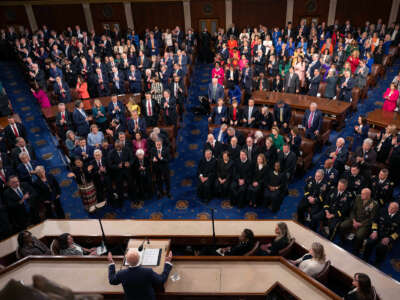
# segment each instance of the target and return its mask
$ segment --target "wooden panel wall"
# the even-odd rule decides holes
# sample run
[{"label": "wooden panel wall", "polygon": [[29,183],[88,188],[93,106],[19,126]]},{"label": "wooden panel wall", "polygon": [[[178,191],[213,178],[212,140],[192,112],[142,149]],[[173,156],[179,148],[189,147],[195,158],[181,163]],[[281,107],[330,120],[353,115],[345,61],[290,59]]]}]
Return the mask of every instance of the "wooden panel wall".
[{"label": "wooden panel wall", "polygon": [[15,6],[0,7],[0,27],[4,27],[7,25],[17,25],[28,26],[29,28],[29,24],[24,6],[17,6],[19,5]]},{"label": "wooden panel wall", "polygon": [[267,0],[232,0],[233,5],[232,12],[233,21],[238,28],[241,29],[249,25],[253,27],[257,26],[261,24],[269,27],[272,26],[283,26],[285,22],[286,17],[286,13],[287,1]]},{"label": "wooden panel wall", "polygon": [[82,29],[86,29],[86,23],[84,15],[83,8],[81,4],[61,4],[59,5],[32,5],[33,9],[38,26],[47,25],[49,29],[54,29],[58,31],[64,30],[69,26],[73,27],[78,24]]},{"label": "wooden panel wall", "polygon": [[[199,19],[218,19],[218,26],[225,28],[226,23],[225,8],[225,0],[191,0],[191,20],[192,26],[196,32],[199,28]],[[235,2],[236,0],[232,1]]]},{"label": "wooden panel wall", "polygon": [[144,32],[146,28],[153,29],[156,25],[160,29],[164,29],[168,28],[171,29],[176,27],[174,26],[180,26],[183,31],[184,29],[184,19],[183,6],[182,2],[172,2],[148,2],[132,3],[132,11],[134,22],[136,32],[140,33],[140,34]]},{"label": "wooden panel wall", "polygon": [[[121,29],[126,31],[127,27],[125,13],[124,8],[122,3],[97,3],[93,4],[90,4],[91,11],[94,25],[96,33],[103,33],[103,23],[119,23]],[[147,16],[150,18],[152,16]]]},{"label": "wooden panel wall", "polygon": [[301,18],[306,17],[317,17],[319,23],[323,22],[323,21],[327,22],[329,11],[329,2],[331,1],[325,0],[294,0],[294,9],[293,22],[296,27],[300,22]]},{"label": "wooden panel wall", "polygon": [[340,23],[344,23],[347,19],[351,21],[352,25],[360,26],[364,24],[368,20],[374,24],[380,18],[382,18],[384,24],[388,21],[392,3],[392,0],[367,0],[369,1],[361,0],[338,0],[337,4],[336,15],[336,19],[338,19]]}]

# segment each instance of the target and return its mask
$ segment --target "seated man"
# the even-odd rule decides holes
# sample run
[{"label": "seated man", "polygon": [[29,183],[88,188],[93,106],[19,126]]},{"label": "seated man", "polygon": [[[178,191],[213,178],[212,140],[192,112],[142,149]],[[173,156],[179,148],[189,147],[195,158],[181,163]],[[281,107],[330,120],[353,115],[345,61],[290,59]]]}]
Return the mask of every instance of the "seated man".
[{"label": "seated man", "polygon": [[214,124],[219,125],[223,123],[227,123],[228,110],[227,108],[224,104],[224,102],[222,98],[220,98],[219,100],[218,98],[218,102],[217,106],[212,109],[210,117],[208,119],[209,122]]},{"label": "seated man", "polygon": [[327,185],[324,179],[324,172],[322,169],[318,169],[316,172],[314,177],[309,177],[306,181],[306,185],[304,189],[304,196],[300,202],[297,207],[297,219],[300,223],[304,223],[305,219],[305,215],[308,215],[307,219],[311,220],[312,216],[320,211],[322,207],[323,197],[324,192],[326,191]]},{"label": "seated man", "polygon": [[344,168],[348,158],[348,151],[345,146],[345,139],[341,137],[340,137],[336,140],[336,144],[328,148],[328,157],[332,159],[334,164],[333,163],[333,167],[339,172],[340,175],[344,170]]},{"label": "seated man", "polygon": [[374,175],[371,180],[371,188],[373,197],[378,203],[381,207],[385,207],[387,203],[389,203],[393,198],[393,196],[394,182],[389,179],[389,173],[388,169],[384,168],[385,169],[380,170],[378,176]]},{"label": "seated man", "polygon": [[353,233],[354,235],[353,249],[355,254],[358,254],[364,240],[369,234],[371,229],[372,223],[376,216],[378,211],[378,203],[371,198],[371,191],[369,188],[365,188],[361,191],[361,195],[357,196],[350,214],[350,217],[348,218],[340,224],[340,229],[341,239],[343,243],[348,233]]},{"label": "seated man", "polygon": [[384,261],[388,251],[392,248],[393,244],[397,241],[400,233],[400,222],[399,203],[395,202],[391,202],[387,209],[383,207],[375,220],[372,224],[372,232],[367,241],[365,248],[364,255],[364,259],[368,262],[374,248],[376,248],[376,256],[375,265],[380,265]]},{"label": "seated man", "polygon": [[67,83],[68,82],[63,81],[61,77],[59,76],[57,76],[53,87],[55,95],[58,97],[58,101],[60,102],[67,103],[71,101],[71,98],[70,89]]},{"label": "seated man", "polygon": [[324,179],[327,185],[327,191],[335,187],[338,181],[339,177],[338,171],[333,167],[334,164],[332,159],[326,159],[324,165],[324,170],[323,168],[324,174]]},{"label": "seated man", "polygon": [[198,183],[197,190],[198,195],[203,202],[204,200],[207,204],[211,199],[213,194],[214,184],[216,177],[216,159],[214,158],[210,149],[206,149],[204,153],[204,157],[200,161],[198,167],[197,173],[199,181]]},{"label": "seated man", "polygon": [[372,139],[368,138],[366,138],[363,142],[362,146],[357,149],[354,154],[353,162],[357,163],[360,167],[361,174],[367,179],[368,179],[368,181],[371,176],[371,168],[372,166],[376,161],[377,154],[373,148],[373,143]]},{"label": "seated man", "polygon": [[243,256],[254,248],[255,242],[254,233],[249,229],[244,229],[240,236],[239,237],[239,243],[232,247],[228,246],[230,247],[221,248],[219,252],[226,256]]},{"label": "seated man", "polygon": [[302,122],[303,127],[306,129],[306,137],[311,139],[315,139],[320,135],[323,119],[322,113],[317,108],[317,104],[314,102],[310,104],[310,108],[305,111]]},{"label": "seated man", "polygon": [[317,213],[311,216],[311,227],[316,229],[322,220],[324,227],[324,231],[321,233],[330,239],[333,240],[336,234],[337,229],[340,224],[349,213],[352,203],[353,199],[353,195],[349,192],[347,188],[347,184],[348,184],[346,179],[340,179],[336,187],[324,195],[323,208]]},{"label": "seated man", "polygon": [[351,166],[349,171],[344,172],[343,177],[344,178],[348,181],[348,189],[353,195],[355,197],[360,194],[362,189],[367,186],[365,178],[360,174],[360,170],[359,165],[355,164]]},{"label": "seated man", "polygon": [[228,140],[228,136],[227,131],[228,127],[227,124],[222,124],[219,128],[215,128],[213,131],[213,135],[219,143],[226,144],[227,144]]}]

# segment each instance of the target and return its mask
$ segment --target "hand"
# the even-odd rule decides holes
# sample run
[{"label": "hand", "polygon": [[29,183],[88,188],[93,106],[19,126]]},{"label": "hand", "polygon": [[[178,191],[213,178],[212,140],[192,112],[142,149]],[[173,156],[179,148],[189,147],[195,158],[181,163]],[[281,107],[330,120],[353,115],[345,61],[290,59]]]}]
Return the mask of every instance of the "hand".
[{"label": "hand", "polygon": [[165,259],[166,262],[171,262],[173,257],[173,255],[172,251],[169,251],[169,252]]},{"label": "hand", "polygon": [[30,194],[29,193],[25,193],[22,198],[23,199],[20,199],[24,201],[30,197]]},{"label": "hand", "polygon": [[125,162],[124,165],[124,166],[128,168],[130,166],[129,162]]},{"label": "hand", "polygon": [[93,169],[93,165],[89,165],[87,169],[88,169],[88,170],[90,173]]},{"label": "hand", "polygon": [[370,239],[374,240],[377,239],[378,234],[377,231],[373,231],[370,236]]},{"label": "hand", "polygon": [[117,167],[122,168],[122,162],[117,165],[119,166]]},{"label": "hand", "polygon": [[75,177],[75,174],[71,172],[67,174],[68,179],[69,178],[71,178]]},{"label": "hand", "polygon": [[319,135],[319,130],[317,130],[313,133],[315,133],[315,135]]},{"label": "hand", "polygon": [[308,199],[311,204],[314,204],[315,202],[315,198],[311,196],[309,196]]},{"label": "hand", "polygon": [[385,245],[386,246],[389,244],[390,240],[388,237],[386,237],[381,240],[381,244]]},{"label": "hand", "polygon": [[244,179],[239,179],[239,184],[240,186],[244,185]]}]

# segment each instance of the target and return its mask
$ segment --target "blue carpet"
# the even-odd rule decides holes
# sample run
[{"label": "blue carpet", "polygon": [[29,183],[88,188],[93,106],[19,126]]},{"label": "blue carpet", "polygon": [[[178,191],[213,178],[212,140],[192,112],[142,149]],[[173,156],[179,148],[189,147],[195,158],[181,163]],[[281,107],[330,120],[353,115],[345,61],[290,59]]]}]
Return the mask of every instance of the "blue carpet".
[{"label": "blue carpet", "polygon": [[[121,209],[114,209],[107,207],[100,212],[100,216],[106,218],[167,219],[209,219],[213,207],[216,219],[291,219],[296,210],[297,205],[303,194],[304,180],[322,166],[325,159],[325,147],[313,157],[313,168],[306,173],[303,177],[295,180],[289,187],[289,195],[285,198],[280,211],[275,214],[266,209],[259,209],[248,208],[240,209],[230,207],[229,202],[218,199],[214,199],[206,205],[201,202],[196,195],[196,179],[197,164],[202,155],[202,150],[208,131],[208,125],[206,117],[195,116],[191,111],[192,107],[199,105],[198,96],[206,95],[211,76],[212,65],[198,64],[194,69],[186,105],[186,109],[177,138],[177,147],[178,155],[171,163],[171,176],[172,198],[153,199],[134,205],[127,201]],[[28,131],[29,140],[35,149],[40,162],[57,177],[62,187],[62,196],[61,201],[68,217],[73,218],[83,218],[90,217],[84,210],[78,194],[76,183],[66,177],[67,171],[63,155],[58,151],[56,139],[52,136],[35,99],[31,94],[17,64],[1,62],[0,67],[0,79],[3,83],[11,101],[15,112],[19,114]],[[358,110],[346,119],[346,127],[340,132],[332,131],[329,141],[334,142],[340,136],[352,136],[357,117],[375,109],[383,104],[382,95],[393,78],[400,70],[399,59],[386,73],[374,89],[368,92],[368,98],[358,105]],[[387,259],[381,270],[400,281],[400,274],[394,270]],[[389,259],[400,249],[400,245],[396,246]]]}]

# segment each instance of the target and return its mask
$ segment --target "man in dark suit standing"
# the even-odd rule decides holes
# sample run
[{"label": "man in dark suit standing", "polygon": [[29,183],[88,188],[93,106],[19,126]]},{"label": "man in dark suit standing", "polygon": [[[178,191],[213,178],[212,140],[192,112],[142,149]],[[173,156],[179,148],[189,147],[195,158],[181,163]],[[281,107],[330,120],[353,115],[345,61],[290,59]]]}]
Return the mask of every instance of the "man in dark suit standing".
[{"label": "man in dark suit standing", "polygon": [[155,100],[154,101],[151,97],[151,93],[150,92],[146,92],[145,94],[145,98],[142,102],[142,113],[145,119],[147,128],[148,127],[153,127],[157,126],[159,115],[159,107]]},{"label": "man in dark suit standing", "polygon": [[286,177],[287,181],[288,184],[293,177],[294,177],[296,169],[297,157],[295,153],[290,150],[290,145],[288,144],[284,144],[283,147],[282,152],[281,150],[278,154],[278,159],[281,165],[282,174],[283,173],[284,173]]},{"label": "man in dark suit standing", "polygon": [[174,76],[173,79],[173,81],[170,86],[170,90],[172,94],[172,95],[176,100],[176,101],[179,106],[179,112],[182,117],[183,110],[184,96],[184,88],[183,83],[179,76]]},{"label": "man in dark suit standing", "polygon": [[16,139],[19,137],[26,139],[27,134],[26,133],[24,126],[20,123],[15,122],[14,116],[10,115],[9,117],[8,115],[8,124],[4,129],[5,137],[7,144],[11,147],[13,147],[16,143]]},{"label": "man in dark suit standing", "polygon": [[317,104],[313,102],[313,103],[310,104],[310,108],[306,110],[303,117],[302,124],[303,126],[306,130],[306,137],[312,139],[316,139],[316,138],[320,133],[322,125],[322,119],[323,121],[322,113],[317,108]]},{"label": "man in dark suit standing", "polygon": [[161,198],[164,193],[163,188],[164,183],[165,185],[167,197],[171,199],[170,188],[170,175],[169,162],[171,158],[170,155],[169,149],[163,145],[163,141],[160,139],[156,141],[155,146],[152,150],[150,154],[153,165],[154,171],[156,178],[156,186],[158,187],[157,198]]},{"label": "man in dark suit standing", "polygon": [[224,102],[222,98],[221,98],[219,99],[218,100],[218,105],[216,106],[212,109],[210,117],[209,116],[208,121],[214,124],[219,125],[227,122],[227,116],[228,112],[227,108],[224,104]]},{"label": "man in dark suit standing", "polygon": [[53,87],[55,95],[58,97],[59,102],[61,102],[66,103],[71,102],[71,98],[70,89],[66,81],[65,81],[59,76],[57,77]]},{"label": "man in dark suit standing", "polygon": [[254,99],[249,99],[248,104],[248,106],[243,109],[243,117],[242,122],[243,126],[248,127],[254,128],[257,127],[259,118],[260,117],[260,113],[258,109],[254,104]]},{"label": "man in dark suit standing", "polygon": [[101,68],[96,68],[96,72],[94,75],[94,82],[97,88],[97,93],[99,97],[109,96],[109,84],[106,72],[103,72]]},{"label": "man in dark suit standing", "polygon": [[112,71],[110,77],[112,81],[113,85],[113,93],[118,94],[123,94],[125,93],[124,82],[124,74],[122,71],[118,70],[116,66],[115,65],[112,69]]},{"label": "man in dark suit standing", "polygon": [[130,136],[134,136],[134,134],[138,132],[143,136],[147,135],[146,134],[146,123],[144,119],[140,117],[139,116],[137,111],[135,110],[131,112],[131,117],[128,121],[127,125],[128,129],[128,132],[132,135]]},{"label": "man in dark suit standing", "polygon": [[124,125],[126,120],[125,115],[125,107],[121,101],[119,101],[116,95],[112,95],[111,97],[111,101],[109,104],[107,109],[108,113],[109,114],[111,119],[117,119],[121,122],[120,123]]},{"label": "man in dark suit standing", "polygon": [[122,284],[126,298],[126,300],[156,300],[155,294],[153,286],[160,286],[165,283],[172,268],[171,259],[172,261],[172,254],[171,250],[165,260],[164,270],[161,275],[156,273],[150,268],[144,268],[140,266],[140,258],[139,254],[136,250],[130,249],[126,255],[126,262],[128,263],[129,267],[116,273],[116,268],[110,251],[108,254],[108,260],[110,263],[109,268],[109,283],[113,285]]},{"label": "man in dark suit standing", "polygon": [[211,83],[209,84],[208,91],[208,97],[209,103],[213,104],[217,103],[217,100],[221,98],[223,99],[224,97],[224,90],[223,86],[218,83],[218,79],[217,78],[213,78]]},{"label": "man in dark suit standing", "polygon": [[59,103],[58,106],[58,112],[56,116],[56,125],[57,133],[60,137],[62,141],[66,141],[66,133],[67,131],[72,129],[72,118],[71,113],[67,111],[64,103]]},{"label": "man in dark suit standing", "polygon": [[33,180],[33,176],[35,175],[35,169],[38,165],[39,164],[35,161],[30,159],[29,155],[27,153],[23,152],[19,154],[19,158],[21,162],[17,167],[17,173],[19,178],[21,182],[26,182],[32,184]]},{"label": "man in dark suit standing", "polygon": [[235,26],[235,24],[232,24],[230,28],[229,28],[227,32],[227,36],[228,38],[233,35],[236,38],[240,37],[239,36],[239,31]]},{"label": "man in dark suit standing", "polygon": [[31,146],[26,144],[25,140],[21,137],[18,137],[16,143],[16,147],[13,148],[11,152],[11,156],[13,161],[14,168],[15,167],[21,162],[19,158],[19,154],[22,153],[27,153],[30,159],[31,159],[35,160],[36,158],[35,153]]},{"label": "man in dark suit standing", "polygon": [[341,100],[347,102],[351,102],[352,95],[352,91],[354,84],[354,80],[355,79],[351,78],[351,74],[350,71],[345,71],[344,74],[344,76],[341,81],[340,85],[340,89],[339,100]]},{"label": "man in dark suit standing", "polygon": [[279,100],[274,106],[273,112],[274,116],[274,125],[279,127],[279,128],[283,127],[284,129],[289,128],[289,124],[291,117],[291,107],[282,100]]},{"label": "man in dark suit standing", "polygon": [[317,96],[320,83],[322,79],[320,73],[319,69],[315,69],[314,72],[313,76],[310,81],[308,95],[315,97]]},{"label": "man in dark suit standing", "polygon": [[295,73],[293,67],[291,67],[285,77],[284,84],[283,92],[288,93],[299,93],[300,82],[299,79],[298,75]]},{"label": "man in dark suit standing", "polygon": [[161,106],[164,112],[164,119],[166,124],[168,125],[172,125],[176,126],[177,124],[176,102],[176,101],[172,96],[171,98],[170,91],[168,90],[164,90],[163,94],[163,98],[161,100]]},{"label": "man in dark suit standing", "polygon": [[84,105],[82,101],[78,99],[75,103],[75,108],[73,112],[72,119],[77,131],[77,134],[82,137],[86,137],[89,133],[90,130],[89,125],[89,120],[84,110]]},{"label": "man in dark suit standing", "polygon": [[136,69],[135,65],[131,64],[130,67],[129,71],[127,73],[127,78],[129,82],[129,88],[131,93],[140,93],[141,89],[141,75],[140,71]]},{"label": "man in dark suit standing", "polygon": [[200,198],[207,203],[211,200],[213,193],[214,183],[216,179],[216,160],[213,156],[212,149],[206,149],[203,157],[200,161],[198,167],[197,173],[199,180],[197,188],[197,193]]},{"label": "man in dark suit standing", "polygon": [[244,105],[246,105],[248,100],[251,96],[252,91],[253,73],[251,69],[248,65],[248,63],[245,63],[245,65],[243,69],[242,68],[241,85],[242,87],[245,91],[243,102]]}]

